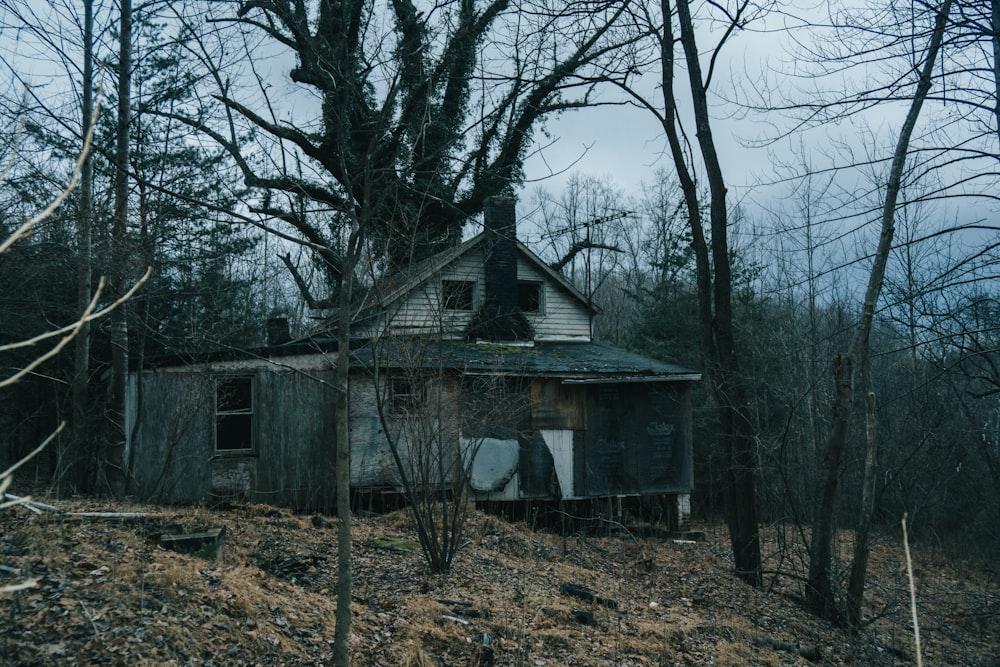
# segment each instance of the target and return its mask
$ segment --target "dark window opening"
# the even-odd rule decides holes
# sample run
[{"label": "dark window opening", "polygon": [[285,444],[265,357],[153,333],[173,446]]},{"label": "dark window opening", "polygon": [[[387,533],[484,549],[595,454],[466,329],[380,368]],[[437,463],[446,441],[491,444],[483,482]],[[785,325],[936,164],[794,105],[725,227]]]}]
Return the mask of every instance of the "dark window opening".
[{"label": "dark window opening", "polygon": [[474,289],[475,283],[472,281],[450,280],[442,280],[442,301],[444,309],[451,310],[472,311],[474,308]]},{"label": "dark window opening", "polygon": [[390,407],[392,415],[401,416],[413,415],[423,407],[424,399],[423,384],[417,380],[406,377],[393,377],[390,383]]},{"label": "dark window opening", "polygon": [[539,313],[542,309],[542,283],[538,282],[518,282],[518,307],[521,312],[528,313]]},{"label": "dark window opening", "polygon": [[216,437],[215,446],[217,451],[249,451],[253,449],[253,381],[249,376],[219,379],[216,389]]}]

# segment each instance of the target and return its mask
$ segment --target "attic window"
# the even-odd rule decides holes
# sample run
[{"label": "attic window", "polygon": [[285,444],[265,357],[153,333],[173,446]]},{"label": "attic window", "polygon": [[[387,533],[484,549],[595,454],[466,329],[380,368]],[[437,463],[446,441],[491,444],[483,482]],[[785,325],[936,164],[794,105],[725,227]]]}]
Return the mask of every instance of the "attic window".
[{"label": "attic window", "polygon": [[518,295],[518,307],[521,312],[526,313],[540,313],[542,310],[542,283],[530,281],[519,281],[517,285]]},{"label": "attic window", "polygon": [[244,452],[253,450],[253,379],[249,377],[229,377],[219,379],[216,386],[216,428],[215,449],[219,452]]},{"label": "attic window", "polygon": [[471,311],[475,308],[473,302],[475,282],[471,281],[455,280],[442,280],[442,304],[444,309],[448,310]]}]

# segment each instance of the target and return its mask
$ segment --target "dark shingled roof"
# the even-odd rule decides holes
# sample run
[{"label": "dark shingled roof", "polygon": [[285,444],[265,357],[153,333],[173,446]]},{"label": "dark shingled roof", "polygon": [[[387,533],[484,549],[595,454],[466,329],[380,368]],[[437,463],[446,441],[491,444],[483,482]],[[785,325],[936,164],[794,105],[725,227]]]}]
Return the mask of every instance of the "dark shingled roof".
[{"label": "dark shingled roof", "polygon": [[601,343],[569,342],[536,342],[531,346],[449,341],[427,342],[388,342],[361,347],[351,352],[356,364],[365,365],[377,362],[380,366],[455,370],[467,373],[497,373],[515,376],[540,377],[548,376],[581,381],[662,381],[699,380],[702,376],[696,371],[646,357]]},{"label": "dark shingled roof", "polygon": [[[408,341],[394,340],[375,343],[363,340],[352,340],[351,351],[354,366],[364,366],[376,363],[383,367],[443,369],[475,374],[482,373],[529,377],[555,377],[579,381],[693,381],[702,379],[699,372],[601,343],[591,342],[536,342],[532,345],[517,345],[416,339]],[[231,349],[198,355],[166,355],[145,360],[145,368],[180,366],[201,363],[257,359],[262,361],[275,357],[320,353],[336,353],[337,346],[334,338],[318,336],[253,350]]]}]

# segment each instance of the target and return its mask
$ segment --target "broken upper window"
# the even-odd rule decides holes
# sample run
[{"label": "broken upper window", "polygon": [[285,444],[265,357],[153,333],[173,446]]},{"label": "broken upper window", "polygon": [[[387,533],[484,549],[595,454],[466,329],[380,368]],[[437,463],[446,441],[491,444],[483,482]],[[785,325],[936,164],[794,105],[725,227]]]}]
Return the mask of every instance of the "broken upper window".
[{"label": "broken upper window", "polygon": [[526,313],[538,313],[542,312],[542,283],[531,281],[519,281],[517,285],[518,295],[518,307],[521,312]]},{"label": "broken upper window", "polygon": [[451,310],[470,311],[474,310],[474,292],[475,282],[462,280],[442,280],[442,304],[445,310]]},{"label": "broken upper window", "polygon": [[216,422],[215,445],[216,451],[227,452],[253,451],[253,398],[254,390],[252,377],[228,377],[218,379],[216,386]]}]

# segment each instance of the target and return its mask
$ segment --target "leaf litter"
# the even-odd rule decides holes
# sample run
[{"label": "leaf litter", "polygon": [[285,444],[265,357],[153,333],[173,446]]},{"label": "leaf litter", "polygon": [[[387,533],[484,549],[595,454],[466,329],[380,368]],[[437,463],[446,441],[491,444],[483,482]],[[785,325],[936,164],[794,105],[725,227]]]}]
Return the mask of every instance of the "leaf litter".
[{"label": "leaf litter", "polygon": [[[467,541],[448,575],[429,575],[421,554],[398,544],[413,544],[417,536],[406,511],[353,520],[353,624],[350,647],[353,665],[505,665],[539,667],[547,665],[894,665],[915,663],[902,549],[898,539],[882,536],[872,551],[866,627],[852,634],[812,617],[800,608],[802,550],[783,541],[777,529],[764,532],[765,560],[784,573],[768,579],[765,591],[748,588],[732,576],[723,527],[706,526],[699,541],[579,534],[564,537],[473,511],[466,529]],[[336,591],[336,518],[301,515],[270,506],[246,505],[228,509],[127,507],[135,516],[123,521],[11,510],[0,513],[0,585],[36,577],[38,585],[0,597],[0,665],[214,666],[331,665]],[[1000,601],[995,562],[959,561],[916,547],[918,601],[925,661],[935,665],[996,665],[1000,649]],[[215,559],[170,551],[158,541],[163,532],[196,531],[225,527],[225,542]],[[71,509],[87,511],[86,502],[75,502]]]}]

